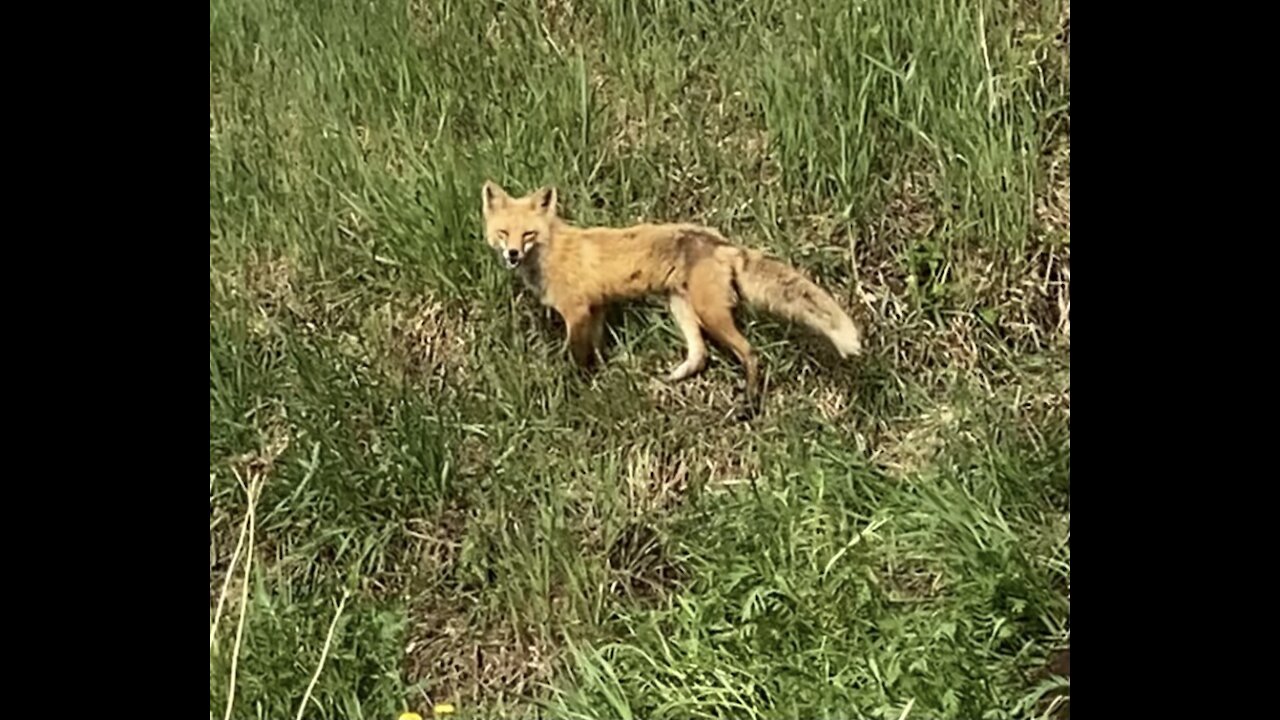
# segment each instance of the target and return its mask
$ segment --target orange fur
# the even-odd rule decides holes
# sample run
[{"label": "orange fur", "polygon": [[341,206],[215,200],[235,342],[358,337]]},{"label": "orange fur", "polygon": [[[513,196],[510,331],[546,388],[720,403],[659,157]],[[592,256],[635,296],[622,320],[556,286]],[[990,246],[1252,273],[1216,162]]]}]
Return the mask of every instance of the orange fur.
[{"label": "orange fur", "polygon": [[707,358],[703,332],[730,349],[746,368],[748,397],[754,396],[759,379],[758,362],[750,345],[737,328],[731,314],[740,297],[773,313],[805,324],[827,336],[844,358],[861,352],[860,330],[835,300],[794,268],[754,250],[736,247],[713,229],[691,224],[642,224],[624,228],[577,228],[557,218],[555,188],[543,188],[522,198],[512,198],[493,182],[486,182],[482,191],[486,239],[514,269],[519,269],[540,294],[542,302],[558,311],[567,325],[569,348],[577,363],[588,365],[599,347],[604,309],[609,302],[665,294],[688,347],[687,359],[668,376],[675,382],[701,371]]}]

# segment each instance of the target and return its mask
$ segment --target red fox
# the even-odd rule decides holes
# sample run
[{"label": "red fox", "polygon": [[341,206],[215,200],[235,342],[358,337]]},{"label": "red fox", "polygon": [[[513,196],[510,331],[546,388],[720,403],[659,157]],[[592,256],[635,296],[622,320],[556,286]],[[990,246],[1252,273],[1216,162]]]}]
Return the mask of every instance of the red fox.
[{"label": "red fox", "polygon": [[547,186],[521,198],[511,198],[499,185],[487,180],[482,189],[486,239],[511,269],[519,271],[545,304],[558,311],[566,324],[569,349],[576,362],[587,368],[601,344],[605,305],[614,301],[664,293],[687,346],[687,358],[667,376],[674,383],[703,370],[708,356],[702,332],[731,350],[745,368],[747,402],[755,401],[759,377],[758,360],[731,316],[739,297],[781,316],[800,322],[825,335],[844,358],[861,353],[861,333],[844,309],[829,295],[794,268],[754,250],[734,246],[714,229],[691,224],[642,224],[624,228],[576,228],[557,218],[557,190]]}]

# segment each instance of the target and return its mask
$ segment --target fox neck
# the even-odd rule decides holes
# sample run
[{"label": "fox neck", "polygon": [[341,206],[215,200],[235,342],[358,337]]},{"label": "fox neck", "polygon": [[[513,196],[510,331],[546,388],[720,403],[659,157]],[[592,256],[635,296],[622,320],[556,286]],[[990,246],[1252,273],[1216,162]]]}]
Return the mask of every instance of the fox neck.
[{"label": "fox neck", "polygon": [[548,241],[553,242],[557,237],[561,237],[567,235],[571,235],[578,229],[557,217],[552,220],[549,226],[549,234]]}]

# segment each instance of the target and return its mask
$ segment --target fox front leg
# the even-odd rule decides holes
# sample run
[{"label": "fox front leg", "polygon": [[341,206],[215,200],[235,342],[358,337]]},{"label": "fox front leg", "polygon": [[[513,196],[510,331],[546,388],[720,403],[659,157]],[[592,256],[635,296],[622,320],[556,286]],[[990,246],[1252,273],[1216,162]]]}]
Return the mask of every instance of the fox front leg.
[{"label": "fox front leg", "polygon": [[570,353],[574,361],[580,368],[585,370],[591,367],[593,356],[594,322],[594,314],[589,306],[572,305],[564,307],[557,308],[564,320],[567,331],[567,340]]},{"label": "fox front leg", "polygon": [[590,326],[591,331],[590,340],[593,351],[597,357],[602,357],[604,348],[603,345],[604,336],[605,308],[594,308],[591,315]]}]

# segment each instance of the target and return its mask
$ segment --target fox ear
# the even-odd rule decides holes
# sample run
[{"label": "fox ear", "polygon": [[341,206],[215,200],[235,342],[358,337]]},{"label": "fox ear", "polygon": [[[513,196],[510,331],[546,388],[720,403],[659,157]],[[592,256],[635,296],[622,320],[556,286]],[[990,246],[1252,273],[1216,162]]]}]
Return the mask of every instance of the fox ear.
[{"label": "fox ear", "polygon": [[483,208],[486,213],[499,209],[505,206],[509,199],[509,195],[499,185],[487,179],[483,185],[482,192]]},{"label": "fox ear", "polygon": [[539,213],[550,217],[554,217],[556,213],[558,194],[556,188],[551,186],[546,186],[538,190],[533,194],[534,206]]}]

